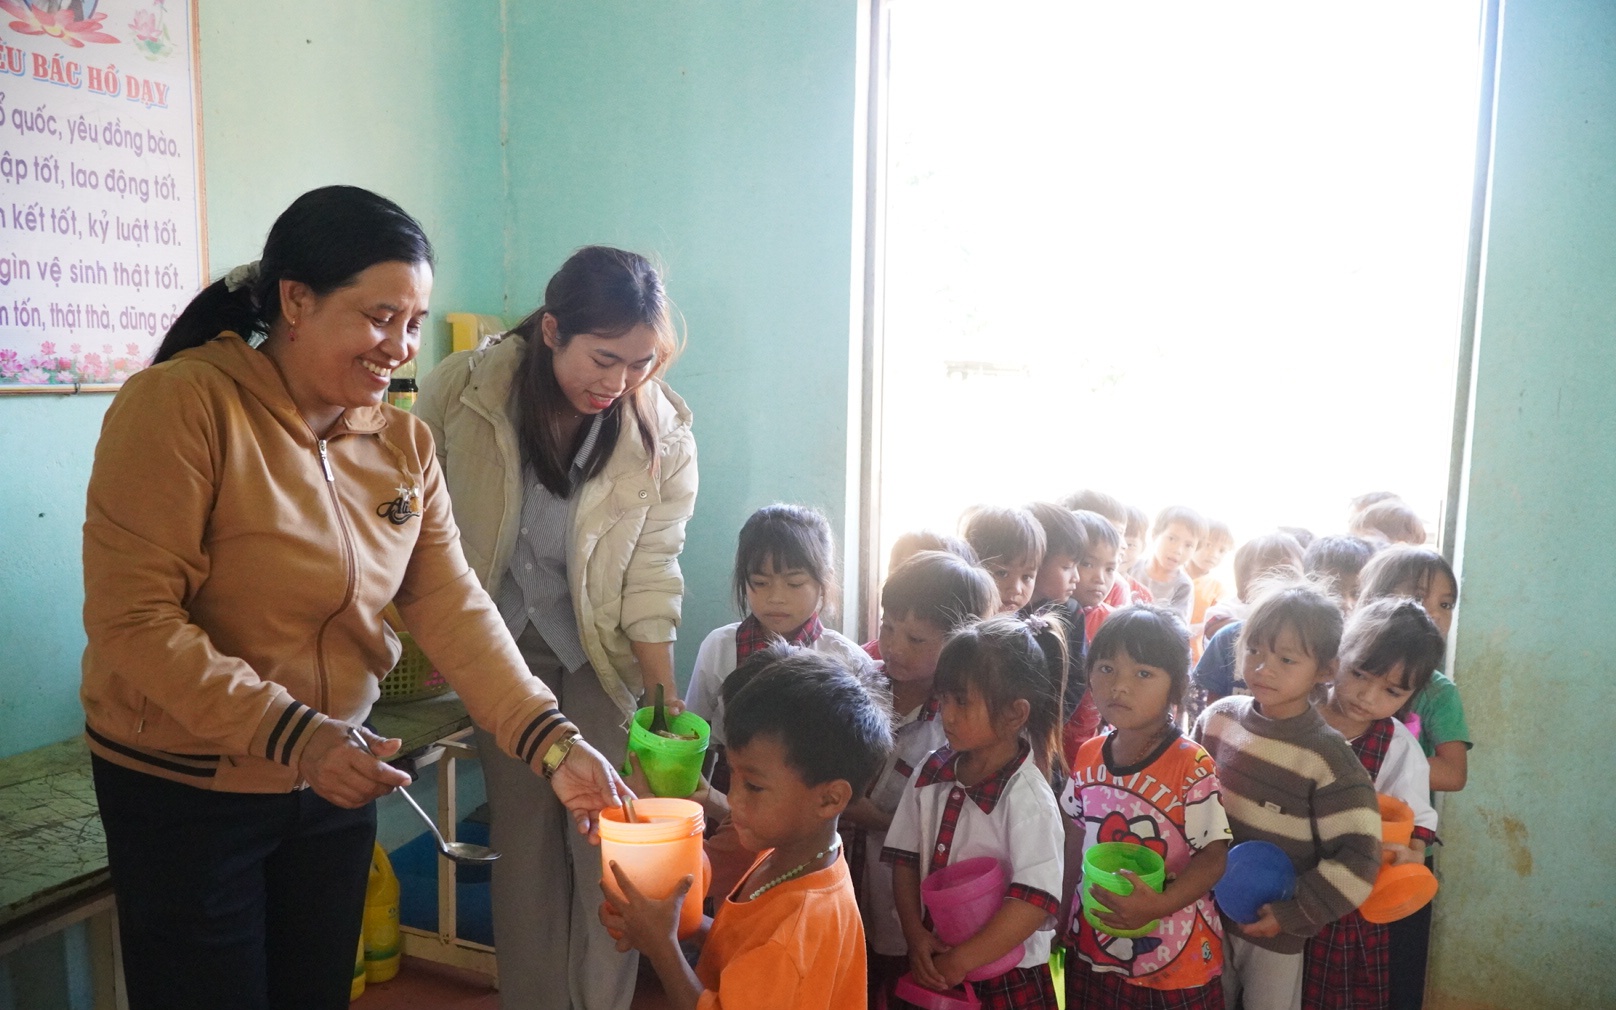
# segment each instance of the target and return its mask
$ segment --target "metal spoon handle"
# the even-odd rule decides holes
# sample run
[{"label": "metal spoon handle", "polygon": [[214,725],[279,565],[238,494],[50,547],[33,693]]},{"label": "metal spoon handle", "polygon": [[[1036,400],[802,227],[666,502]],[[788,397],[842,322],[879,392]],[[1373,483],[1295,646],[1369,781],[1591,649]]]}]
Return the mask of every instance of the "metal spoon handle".
[{"label": "metal spoon handle", "polygon": [[[448,844],[435,822],[413,798],[405,787],[395,787],[394,793],[403,797],[430,829],[437,843],[440,850],[447,850]],[[369,744],[357,727],[350,724],[347,727],[348,736],[373,756],[375,756]]]}]

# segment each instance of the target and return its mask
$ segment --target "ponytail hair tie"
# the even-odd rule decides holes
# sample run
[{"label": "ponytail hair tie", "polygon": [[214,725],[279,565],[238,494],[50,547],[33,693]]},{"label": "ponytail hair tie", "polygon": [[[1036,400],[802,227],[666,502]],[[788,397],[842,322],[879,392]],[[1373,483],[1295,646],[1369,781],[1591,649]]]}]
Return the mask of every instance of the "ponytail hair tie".
[{"label": "ponytail hair tie", "polygon": [[260,277],[260,261],[253,261],[238,266],[229,271],[223,278],[227,291],[234,293],[245,287],[255,287]]},{"label": "ponytail hair tie", "polygon": [[1053,626],[1050,620],[1041,613],[1033,613],[1023,619],[1024,623],[1031,634],[1036,638],[1050,632]]}]

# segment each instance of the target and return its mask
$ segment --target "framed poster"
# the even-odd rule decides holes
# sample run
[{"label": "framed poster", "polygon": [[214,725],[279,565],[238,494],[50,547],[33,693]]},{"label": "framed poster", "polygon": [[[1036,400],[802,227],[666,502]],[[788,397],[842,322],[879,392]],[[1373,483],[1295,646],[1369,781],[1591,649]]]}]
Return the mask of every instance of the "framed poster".
[{"label": "framed poster", "polygon": [[203,283],[206,271],[196,0],[0,0],[0,392],[71,392],[115,389],[131,374],[149,363],[169,325]]}]

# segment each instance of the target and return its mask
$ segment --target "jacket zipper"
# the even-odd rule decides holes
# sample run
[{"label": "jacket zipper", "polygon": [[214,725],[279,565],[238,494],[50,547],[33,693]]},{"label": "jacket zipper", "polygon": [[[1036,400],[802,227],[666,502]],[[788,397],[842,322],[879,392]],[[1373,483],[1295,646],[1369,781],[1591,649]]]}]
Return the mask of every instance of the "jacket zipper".
[{"label": "jacket zipper", "polygon": [[320,699],[319,711],[329,714],[330,701],[329,684],[323,645],[324,634],[334,618],[349,606],[354,596],[355,580],[355,562],[351,536],[343,516],[340,498],[335,490],[334,473],[330,464],[326,439],[320,437],[317,441],[317,448],[333,507],[335,519],[342,537],[346,567],[347,580],[342,604],[322,624],[316,638],[316,669]]}]

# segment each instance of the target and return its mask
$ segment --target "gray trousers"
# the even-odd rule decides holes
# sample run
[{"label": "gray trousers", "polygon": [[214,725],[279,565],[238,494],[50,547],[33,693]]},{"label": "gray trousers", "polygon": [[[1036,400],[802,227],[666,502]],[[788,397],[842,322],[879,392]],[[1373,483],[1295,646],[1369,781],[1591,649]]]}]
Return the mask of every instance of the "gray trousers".
[{"label": "gray trousers", "polygon": [[[638,965],[638,953],[620,954],[599,920],[601,865],[600,850],[583,836],[544,778],[523,763],[500,752],[491,735],[478,728],[477,739],[491,814],[491,843],[502,855],[492,866],[492,913],[503,1010],[627,1010],[633,997]],[[517,643],[530,668],[556,694],[562,711],[608,760],[619,760],[626,747],[625,717],[607,697],[590,665],[567,672],[531,624]]]},{"label": "gray trousers", "polygon": [[1228,930],[1224,940],[1225,965],[1221,980],[1226,1010],[1300,1010],[1304,966],[1302,953],[1284,954],[1269,951]]}]

